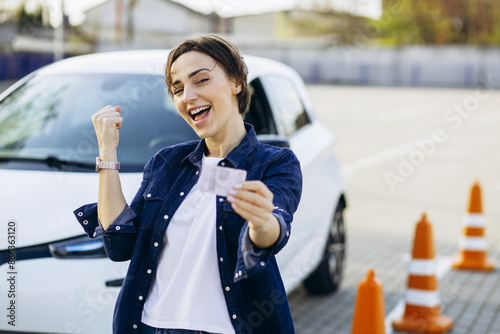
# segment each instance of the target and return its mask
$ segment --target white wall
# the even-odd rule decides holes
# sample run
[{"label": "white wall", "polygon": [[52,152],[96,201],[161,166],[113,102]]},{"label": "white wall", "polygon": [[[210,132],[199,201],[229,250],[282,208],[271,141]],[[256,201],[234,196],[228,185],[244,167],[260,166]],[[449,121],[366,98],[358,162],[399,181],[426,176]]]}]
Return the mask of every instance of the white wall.
[{"label": "white wall", "polygon": [[388,48],[380,48],[348,46],[339,46],[328,48],[289,48],[283,49],[255,48],[241,48],[241,52],[277,59],[295,68],[308,83],[323,83],[390,86],[461,87],[477,87],[483,85],[491,87],[500,88],[500,48],[482,48],[453,46],[447,47],[426,47],[412,46],[392,49]]},{"label": "white wall", "polygon": [[[170,47],[172,43],[169,37],[176,36],[186,36],[194,34],[207,33],[212,31],[212,25],[209,17],[194,12],[177,4],[171,2],[167,0],[139,0],[133,11],[134,25],[134,43],[128,43],[128,47]],[[115,1],[111,0],[86,12],[87,19],[81,29],[90,34],[97,35],[99,43],[97,51],[101,51],[114,48],[113,44],[116,40],[115,22],[116,18]],[[123,1],[123,5],[121,17],[122,23],[122,43],[126,43],[126,36],[127,18],[126,7],[127,1]]]},{"label": "white wall", "polygon": [[258,15],[245,16],[237,17],[232,18],[232,24],[233,32],[235,35],[246,36],[244,35],[260,36],[264,37],[274,36],[275,30],[275,25],[277,21],[277,17],[280,13],[274,12],[275,13],[270,13]]}]

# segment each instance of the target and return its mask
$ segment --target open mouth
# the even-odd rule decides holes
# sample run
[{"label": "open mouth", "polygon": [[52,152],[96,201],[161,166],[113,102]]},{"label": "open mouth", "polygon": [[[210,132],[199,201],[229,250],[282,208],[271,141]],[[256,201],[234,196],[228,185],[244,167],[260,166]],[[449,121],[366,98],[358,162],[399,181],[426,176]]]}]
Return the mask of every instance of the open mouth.
[{"label": "open mouth", "polygon": [[204,107],[200,107],[191,111],[190,114],[190,115],[194,122],[195,121],[202,118],[208,113],[211,108],[210,106],[202,106]]}]

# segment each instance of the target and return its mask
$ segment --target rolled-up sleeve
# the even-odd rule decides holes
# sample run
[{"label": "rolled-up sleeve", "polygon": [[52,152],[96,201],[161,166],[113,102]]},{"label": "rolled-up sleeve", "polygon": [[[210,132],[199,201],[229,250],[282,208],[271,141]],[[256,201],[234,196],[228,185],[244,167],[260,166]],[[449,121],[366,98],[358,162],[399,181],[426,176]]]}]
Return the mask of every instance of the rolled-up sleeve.
[{"label": "rolled-up sleeve", "polygon": [[86,233],[92,238],[95,238],[101,236],[109,236],[109,233],[137,233],[137,228],[133,222],[137,214],[127,205],[124,209],[111,225],[110,225],[106,231],[101,225],[97,215],[97,203],[93,203],[84,205],[73,212]]},{"label": "rolled-up sleeve", "polygon": [[99,221],[97,215],[97,203],[93,203],[82,206],[74,211],[75,216],[82,226],[87,234],[92,238],[102,236],[104,241],[106,253],[111,260],[116,261],[125,261],[130,259],[137,234],[137,229],[135,222],[137,215],[128,204],[124,209],[108,228],[104,230]]},{"label": "rolled-up sleeve", "polygon": [[291,232],[291,223],[293,219],[293,214],[296,210],[300,201],[302,190],[302,175],[299,161],[295,155],[291,150],[286,150],[284,154],[271,164],[263,180],[262,180],[273,193],[274,197],[274,207],[273,214],[278,220],[280,227],[280,234],[277,241],[270,247],[265,249],[260,248],[254,245],[249,236],[249,229],[247,221],[240,232],[239,243],[238,258],[235,273],[235,282],[246,277],[250,277],[258,273],[266,267],[272,257],[280,251],[288,242]]},{"label": "rolled-up sleeve", "polygon": [[84,205],[73,211],[74,214],[78,221],[81,225],[86,233],[92,238],[99,236],[96,234],[96,229],[99,225],[97,217],[97,203],[88,204]]}]

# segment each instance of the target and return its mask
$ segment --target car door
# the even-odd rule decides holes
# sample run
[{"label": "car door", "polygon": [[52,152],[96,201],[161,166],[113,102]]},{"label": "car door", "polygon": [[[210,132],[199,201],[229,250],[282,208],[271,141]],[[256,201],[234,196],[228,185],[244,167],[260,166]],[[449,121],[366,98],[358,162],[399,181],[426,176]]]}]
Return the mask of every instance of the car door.
[{"label": "car door", "polygon": [[260,77],[259,82],[266,95],[267,101],[272,113],[268,118],[272,119],[272,126],[268,127],[274,129],[274,134],[285,140],[300,160],[303,176],[303,189],[301,202],[294,218],[291,237],[288,244],[278,256],[278,260],[286,288],[292,289],[314,270],[323,256],[324,249],[330,224],[338,200],[340,185],[338,181],[338,168],[333,153],[333,144],[335,139],[332,132],[315,119],[313,114],[308,111],[305,106],[306,91],[301,91],[303,83],[292,76],[288,77],[284,75],[268,75]]}]

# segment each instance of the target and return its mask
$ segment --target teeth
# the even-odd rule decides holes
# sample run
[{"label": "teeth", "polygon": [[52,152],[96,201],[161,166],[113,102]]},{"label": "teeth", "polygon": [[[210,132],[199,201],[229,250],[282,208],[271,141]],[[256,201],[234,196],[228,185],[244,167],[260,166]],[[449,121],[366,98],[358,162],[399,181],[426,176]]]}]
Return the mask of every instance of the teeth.
[{"label": "teeth", "polygon": [[209,106],[203,106],[205,107],[201,107],[191,111],[191,115],[195,115],[206,110],[210,108]]}]

